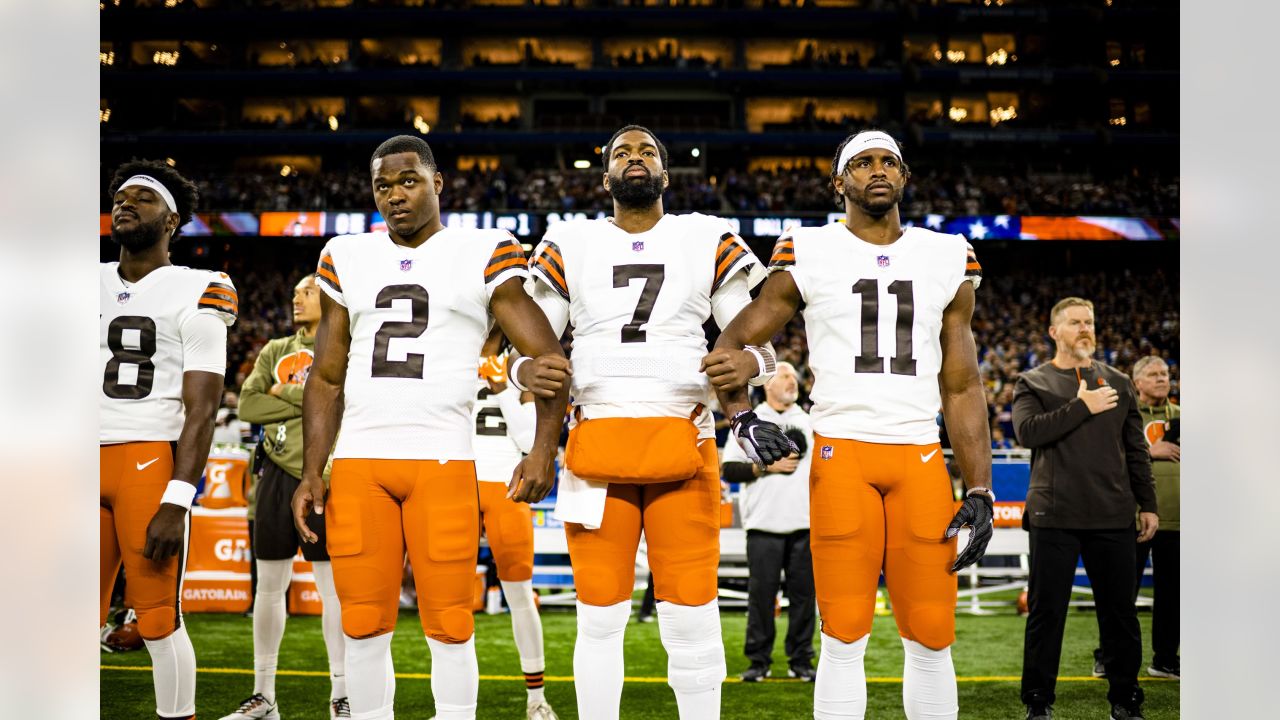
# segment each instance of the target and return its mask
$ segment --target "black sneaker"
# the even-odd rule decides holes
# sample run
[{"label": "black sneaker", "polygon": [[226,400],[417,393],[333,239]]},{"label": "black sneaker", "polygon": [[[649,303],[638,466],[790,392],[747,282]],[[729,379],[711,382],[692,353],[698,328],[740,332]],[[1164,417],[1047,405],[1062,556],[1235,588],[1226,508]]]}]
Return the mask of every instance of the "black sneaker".
[{"label": "black sneaker", "polygon": [[1053,716],[1052,705],[1043,705],[1033,704],[1027,706],[1026,720],[1052,720]]},{"label": "black sneaker", "polygon": [[1153,663],[1148,667],[1147,672],[1149,676],[1159,678],[1180,679],[1180,663],[1176,663],[1171,666],[1160,666]]},{"label": "black sneaker", "polygon": [[1128,707],[1120,704],[1113,704],[1111,709],[1110,720],[1144,720],[1144,716],[1142,712],[1141,706],[1136,704]]},{"label": "black sneaker", "polygon": [[814,682],[816,678],[816,671],[812,666],[811,662],[807,661],[794,662],[789,666],[788,677],[799,679],[803,682]]},{"label": "black sneaker", "polygon": [[1105,666],[1101,660],[1096,658],[1093,665],[1092,676],[1096,678],[1106,678],[1106,670]]},{"label": "black sneaker", "polygon": [[747,670],[740,675],[741,682],[759,682],[771,675],[770,667],[762,664],[752,664]]}]

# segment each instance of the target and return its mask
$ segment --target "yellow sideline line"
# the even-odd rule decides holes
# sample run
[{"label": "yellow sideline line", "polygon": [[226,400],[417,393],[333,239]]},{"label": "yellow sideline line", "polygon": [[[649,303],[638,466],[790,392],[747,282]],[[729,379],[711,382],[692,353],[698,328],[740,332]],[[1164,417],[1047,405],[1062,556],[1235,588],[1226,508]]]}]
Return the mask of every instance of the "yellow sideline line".
[{"label": "yellow sideline line", "polygon": [[[958,682],[980,683],[995,682],[1021,682],[1021,676],[968,676],[956,678]],[[196,670],[201,673],[214,674],[251,675],[255,672],[251,669],[235,668],[214,668],[200,667]],[[329,677],[328,671],[285,670],[277,670],[276,675],[281,676],[312,677]],[[150,672],[153,668],[146,666],[100,665],[101,670]],[[624,677],[626,683],[667,683],[667,677]],[[482,675],[478,678],[483,681],[524,681],[524,676],[492,675]],[[1057,678],[1057,682],[1102,682],[1104,679],[1087,676],[1067,676]],[[869,677],[865,679],[869,683],[902,683],[902,677]],[[431,675],[427,673],[395,673],[396,679],[430,679]],[[544,682],[573,682],[573,676],[545,676]],[[770,683],[800,683],[798,679],[786,678],[766,679]],[[1139,678],[1141,682],[1174,682],[1171,678]],[[739,678],[731,676],[726,679],[725,683],[737,683],[742,682]]]}]

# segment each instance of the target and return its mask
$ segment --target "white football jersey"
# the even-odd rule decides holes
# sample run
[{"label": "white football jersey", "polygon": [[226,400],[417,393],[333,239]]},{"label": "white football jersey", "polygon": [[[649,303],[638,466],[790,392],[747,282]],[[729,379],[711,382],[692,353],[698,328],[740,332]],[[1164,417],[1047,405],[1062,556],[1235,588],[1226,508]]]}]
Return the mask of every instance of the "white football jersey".
[{"label": "white football jersey", "polygon": [[828,437],[891,444],[931,444],[940,439],[936,419],[942,405],[938,381],[942,358],[940,336],[944,312],[964,281],[980,284],[981,272],[972,248],[961,235],[945,235],[921,228],[908,228],[896,242],[881,247],[860,239],[839,222],[816,228],[794,228],[778,240],[770,264],[771,271],[790,271],[802,297],[810,365],[815,377],[811,415],[814,432]]},{"label": "white football jersey", "polygon": [[[515,423],[510,422],[503,410],[499,397],[490,391],[486,382],[479,380],[476,389],[476,402],[473,410],[474,426],[473,441],[477,480],[509,483],[513,470],[524,455],[512,434],[521,421],[530,426],[537,421],[529,418],[517,418]],[[518,410],[533,415],[535,411],[531,402]]]},{"label": "white football jersey", "polygon": [[200,314],[213,315],[229,326],[234,323],[239,302],[232,280],[224,273],[178,266],[159,266],[136,283],[126,284],[119,274],[117,261],[100,265],[100,365],[102,376],[100,399],[100,443],[178,440],[185,420],[182,398],[183,372],[200,370],[224,375],[226,368],[225,350],[219,358],[198,358],[184,353],[187,323]]},{"label": "white football jersey", "polygon": [[469,230],[445,228],[415,249],[395,244],[386,232],[336,236],[324,247],[317,272],[318,285],[331,298],[348,309],[351,335],[341,426],[333,457],[341,458],[473,460],[471,410],[475,398],[476,360],[491,325],[488,302],[494,290],[510,277],[528,277],[522,248],[508,232],[500,230]]},{"label": "white football jersey", "polygon": [[693,404],[706,402],[710,384],[698,365],[708,350],[703,325],[712,314],[712,296],[739,270],[763,276],[763,268],[746,245],[722,219],[694,213],[685,215],[665,214],[654,227],[643,233],[628,233],[607,220],[578,220],[553,224],[535,251],[530,267],[535,280],[545,283],[569,303],[569,321],[573,328],[572,389],[575,404],[586,406],[597,404],[658,401]]}]

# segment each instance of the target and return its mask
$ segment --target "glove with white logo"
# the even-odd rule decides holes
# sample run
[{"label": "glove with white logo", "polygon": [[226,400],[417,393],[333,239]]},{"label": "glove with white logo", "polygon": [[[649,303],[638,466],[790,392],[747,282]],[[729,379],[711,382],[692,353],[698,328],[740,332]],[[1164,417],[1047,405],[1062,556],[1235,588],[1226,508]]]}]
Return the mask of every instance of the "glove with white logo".
[{"label": "glove with white logo", "polygon": [[993,497],[987,489],[974,488],[965,498],[961,507],[946,530],[944,539],[951,539],[957,535],[962,526],[969,526],[972,531],[968,543],[959,554],[952,568],[952,572],[956,572],[975,563],[985,555],[987,546],[993,535]]},{"label": "glove with white logo", "polygon": [[731,420],[731,428],[735,439],[751,461],[763,468],[768,466],[798,451],[795,445],[778,426],[770,422],[759,419],[753,411],[745,410],[736,414]]}]

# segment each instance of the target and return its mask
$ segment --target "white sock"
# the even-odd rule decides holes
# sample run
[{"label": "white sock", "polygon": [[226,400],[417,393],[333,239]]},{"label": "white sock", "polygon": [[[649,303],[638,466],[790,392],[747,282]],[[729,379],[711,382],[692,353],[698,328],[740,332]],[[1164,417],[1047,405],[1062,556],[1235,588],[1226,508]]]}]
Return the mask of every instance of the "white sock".
[{"label": "white sock", "polygon": [[143,640],[151,658],[157,714],[163,717],[186,717],[195,713],[196,660],[193,648],[184,623],[170,635],[160,640]]},{"label": "white sock", "polygon": [[588,605],[579,600],[577,604],[577,633],[573,662],[575,678],[574,686],[577,700],[579,717],[594,720],[618,720],[624,679],[624,658],[623,643],[626,626],[631,614],[631,603],[628,599],[610,606],[596,606]]},{"label": "white sock", "polygon": [[275,683],[278,661],[278,654],[287,621],[286,593],[292,574],[292,560],[255,560],[259,578],[254,600],[252,625],[254,644],[254,692],[263,694],[270,701],[275,702]]},{"label": "white sock", "polygon": [[658,602],[656,608],[662,642],[668,654],[668,683],[675,693],[680,717],[684,720],[702,720],[720,717],[721,688],[727,672],[717,599],[699,606],[686,606],[664,601]]},{"label": "white sock", "polygon": [[[513,635],[520,659],[522,672],[526,674],[534,673],[541,674],[545,669],[542,628],[538,609],[534,601],[534,593],[531,580],[525,581],[500,581],[510,609]],[[541,701],[544,697],[544,687],[527,688],[529,701]]]},{"label": "white sock", "polygon": [[426,637],[431,657],[431,687],[436,711],[434,720],[474,720],[476,715],[479,678],[478,665],[473,636],[464,643],[448,644]]},{"label": "white sock", "polygon": [[864,660],[869,634],[852,643],[844,643],[823,633],[821,637],[821,648],[814,693],[814,720],[825,720],[864,719],[867,705],[867,695]]},{"label": "white sock", "polygon": [[358,639],[349,637],[345,638],[348,696],[352,712],[352,720],[392,720],[394,716],[395,677],[391,651],[392,631],[375,637]]},{"label": "white sock", "polygon": [[345,636],[342,631],[341,622],[341,609],[334,582],[331,561],[318,561],[312,563],[316,586],[322,602],[322,631],[328,656],[331,684],[331,700],[347,697],[345,670]]},{"label": "white sock", "polygon": [[958,716],[958,698],[957,685],[950,647],[935,651],[915,641],[902,638],[905,654],[903,678],[903,701],[906,717],[910,720],[955,720]]}]

